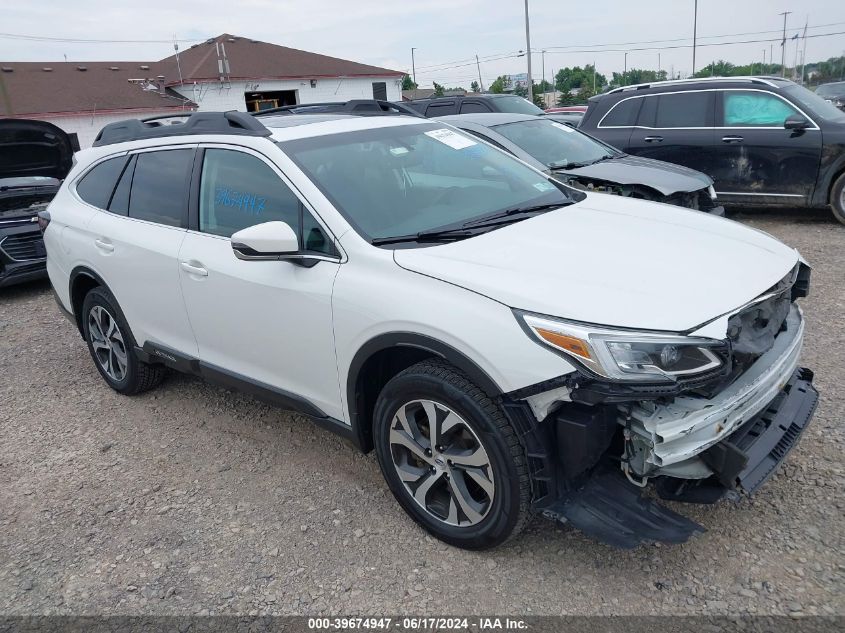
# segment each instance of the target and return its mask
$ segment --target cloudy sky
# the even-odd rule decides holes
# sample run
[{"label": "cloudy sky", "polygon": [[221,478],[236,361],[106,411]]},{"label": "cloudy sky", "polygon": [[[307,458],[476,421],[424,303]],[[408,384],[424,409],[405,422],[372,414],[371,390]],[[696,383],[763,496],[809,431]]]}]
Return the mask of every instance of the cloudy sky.
[{"label": "cloudy sky", "polygon": [[[172,54],[174,34],[184,46],[225,32],[399,70],[411,70],[411,47],[416,47],[417,83],[430,86],[432,81],[450,86],[467,85],[478,76],[473,56],[481,57],[481,74],[486,86],[499,74],[525,72],[526,58],[517,56],[525,47],[523,0],[426,0],[415,2],[396,0],[237,0],[225,3],[202,0],[146,0],[137,3],[114,0],[43,0],[36,2],[6,3],[0,25],[0,61],[10,61],[91,61],[156,60]],[[538,79],[544,65],[547,78],[557,68],[596,62],[599,72],[622,71],[626,49],[628,68],[655,68],[660,67],[685,74],[692,69],[693,0],[578,0],[529,0],[532,50],[548,52],[533,54],[534,76]],[[697,68],[719,57],[736,63],[759,62],[773,50],[775,61],[780,62],[781,12],[789,9],[787,38],[802,30],[808,19],[808,35],[828,35],[807,38],[807,61],[814,61],[845,53],[845,2],[837,0],[699,0]],[[795,59],[795,41],[787,42],[787,65]],[[109,40],[92,42],[55,40]],[[45,39],[20,39],[21,35]]]}]

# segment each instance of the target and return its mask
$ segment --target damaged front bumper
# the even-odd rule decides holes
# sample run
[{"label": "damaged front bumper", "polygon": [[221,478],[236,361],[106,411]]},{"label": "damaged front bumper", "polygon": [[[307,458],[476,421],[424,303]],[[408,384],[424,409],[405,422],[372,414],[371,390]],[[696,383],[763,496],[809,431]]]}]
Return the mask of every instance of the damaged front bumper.
[{"label": "damaged front bumper", "polygon": [[769,405],[790,380],[797,369],[803,341],[804,323],[800,309],[794,304],[786,321],[786,330],[777,337],[772,348],[758,358],[737,380],[713,397],[679,396],[667,403],[640,402],[618,406],[625,424],[630,431],[630,468],[637,476],[644,477],[663,475],[687,479],[703,479],[714,475],[713,470],[699,455],[727,437]]},{"label": "damaged front bumper", "polygon": [[[643,495],[645,487],[652,482],[660,498],[710,504],[732,490],[752,494],[769,478],[797,442],[810,422],[818,400],[811,370],[798,367],[804,332],[803,317],[794,304],[774,344],[733,382],[710,398],[683,394],[625,403],[611,398],[596,399],[595,385],[589,399],[575,400],[581,393],[561,387],[521,399],[506,398],[503,405],[525,448],[531,477],[533,509],[550,519],[564,522],[599,540],[618,547],[631,548],[648,541],[683,542],[704,528]],[[560,404],[550,403],[553,394]]]}]

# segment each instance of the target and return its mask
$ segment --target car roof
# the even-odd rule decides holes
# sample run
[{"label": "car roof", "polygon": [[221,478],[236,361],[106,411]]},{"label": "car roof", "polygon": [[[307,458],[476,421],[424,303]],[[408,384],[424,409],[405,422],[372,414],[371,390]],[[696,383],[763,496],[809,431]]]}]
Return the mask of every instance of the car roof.
[{"label": "car roof", "polygon": [[465,113],[467,114],[448,115],[440,117],[434,119],[455,125],[459,127],[461,122],[466,122],[487,127],[492,127],[500,125],[522,121],[535,121],[544,117],[536,115],[517,113]]},{"label": "car roof", "polygon": [[264,116],[258,118],[272,132],[271,138],[276,141],[282,141],[320,136],[339,133],[372,129],[377,129],[407,125],[419,125],[432,124],[431,120],[407,115],[375,116],[359,116],[343,114],[316,114],[303,113],[290,115]]},{"label": "car roof", "polygon": [[767,76],[734,76],[732,77],[709,77],[672,80],[644,83],[618,87],[600,95],[593,96],[590,101],[602,99],[606,97],[621,98],[632,96],[630,93],[671,91],[681,89],[691,89],[711,87],[728,84],[746,86],[753,85],[759,87],[776,88],[782,88],[795,82],[781,77]]}]

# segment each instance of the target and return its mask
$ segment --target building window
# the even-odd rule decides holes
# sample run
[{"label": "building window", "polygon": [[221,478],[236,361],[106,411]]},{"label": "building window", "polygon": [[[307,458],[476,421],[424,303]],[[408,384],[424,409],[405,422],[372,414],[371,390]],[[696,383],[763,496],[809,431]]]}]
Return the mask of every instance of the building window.
[{"label": "building window", "polygon": [[297,90],[284,90],[280,91],[250,92],[245,93],[245,99],[246,107],[248,112],[256,112],[289,105],[295,105],[298,103],[297,94]]},{"label": "building window", "polygon": [[379,100],[387,100],[387,93],[386,82],[373,82],[372,85],[373,94],[373,98]]}]

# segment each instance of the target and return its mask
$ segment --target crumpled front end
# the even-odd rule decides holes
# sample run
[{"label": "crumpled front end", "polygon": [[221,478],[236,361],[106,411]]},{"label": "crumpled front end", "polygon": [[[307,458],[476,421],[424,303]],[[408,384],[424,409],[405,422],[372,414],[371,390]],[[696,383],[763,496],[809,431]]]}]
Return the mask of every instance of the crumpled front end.
[{"label": "crumpled front end", "polygon": [[793,304],[778,336],[773,338],[772,346],[762,354],[733,382],[711,398],[692,395],[679,396],[669,402],[649,401],[622,404],[618,405],[620,415],[630,433],[627,443],[629,467],[637,477],[665,475],[688,479],[702,479],[713,475],[713,470],[698,456],[712,446],[726,439],[741,426],[762,412],[790,380],[798,368],[804,333],[804,323],[800,309]]}]

